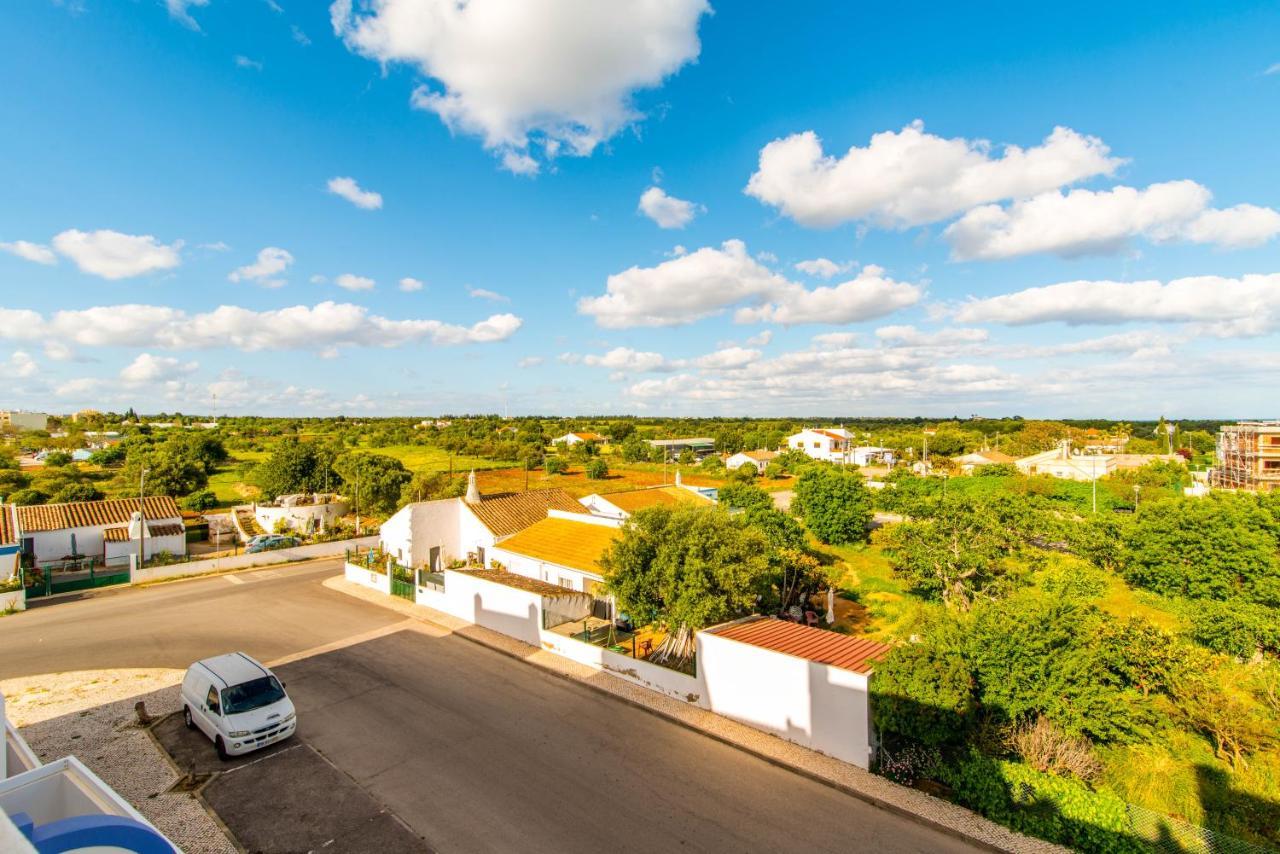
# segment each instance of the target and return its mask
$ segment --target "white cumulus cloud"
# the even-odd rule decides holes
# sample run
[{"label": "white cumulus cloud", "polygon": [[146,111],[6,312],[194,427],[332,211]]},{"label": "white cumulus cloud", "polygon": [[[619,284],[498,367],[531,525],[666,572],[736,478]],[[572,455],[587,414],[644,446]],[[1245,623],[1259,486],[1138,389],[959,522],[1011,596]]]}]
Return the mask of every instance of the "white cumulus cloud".
[{"label": "white cumulus cloud", "polygon": [[810,289],[786,279],[751,256],[742,240],[727,240],[718,248],[706,247],[649,268],[634,267],[608,277],[605,294],[578,300],[578,312],[594,317],[601,327],[671,326],[691,323],[739,305],[734,319],[740,323],[775,322],[786,324],[819,323],[846,323],[878,317],[919,301],[922,288],[886,277],[883,269],[869,264],[855,278],[835,286]]},{"label": "white cumulus cloud", "polygon": [[1003,259],[1042,251],[1068,257],[1089,254],[1112,253],[1123,249],[1132,238],[1141,237],[1158,242],[1186,241],[1234,248],[1259,245],[1280,233],[1280,212],[1247,204],[1221,210],[1208,208],[1211,192],[1192,180],[1157,183],[1143,189],[1121,186],[1103,191],[1076,189],[1066,193],[1054,190],[1004,206],[994,204],[973,208],[943,232],[956,259]]},{"label": "white cumulus cloud", "polygon": [[227,276],[231,282],[252,281],[269,288],[276,288],[284,285],[285,281],[277,277],[287,269],[294,261],[292,254],[285,249],[268,246],[259,251],[254,262],[236,269]]},{"label": "white cumulus cloud", "polygon": [[345,199],[361,209],[370,210],[380,209],[383,204],[383,198],[380,193],[362,189],[354,178],[342,176],[329,179],[327,186],[329,192]]},{"label": "white cumulus cloud", "polygon": [[492,302],[510,302],[508,297],[494,291],[482,288],[476,288],[468,285],[466,289],[469,296],[473,298],[480,299]]},{"label": "white cumulus cloud", "polygon": [[1111,157],[1108,147],[1099,139],[1057,126],[1041,144],[1028,148],[1006,145],[997,157],[988,141],[959,138],[948,139],[925,132],[923,124],[918,121],[898,131],[875,133],[866,147],[853,146],[840,158],[823,153],[822,141],[812,130],[770,142],[760,153],[758,168],[749,181],[745,192],[804,225],[826,227],[861,219],[884,227],[906,227],[940,221],[980,204],[1033,195],[1100,175],[1110,175],[1125,161]]},{"label": "white cumulus cloud", "polygon": [[1014,325],[1059,322],[1071,325],[1114,324],[1130,322],[1158,322],[1194,324],[1207,334],[1229,337],[1260,335],[1280,329],[1280,274],[1251,274],[1236,278],[1217,276],[1184,277],[1164,283],[1154,280],[1123,282],[1104,280],[1079,280],[1031,288],[1009,294],[968,301],[954,311],[955,320],[964,323],[996,323]]},{"label": "white cumulus cloud", "polygon": [[669,196],[661,187],[651,186],[642,193],[637,209],[663,229],[678,229],[684,227],[696,217],[697,206],[692,202]]},{"label": "white cumulus cloud", "polygon": [[154,383],[171,381],[195,372],[199,366],[197,362],[184,362],[174,357],[156,356],[149,353],[142,353],[120,371],[120,380],[129,385],[139,386]]},{"label": "white cumulus cloud", "polygon": [[418,279],[411,277],[402,277],[398,283],[398,288],[403,292],[415,292],[423,290],[425,283]]},{"label": "white cumulus cloud", "polygon": [[9,360],[1,365],[5,376],[16,379],[24,379],[36,376],[39,372],[38,363],[25,351],[19,350],[13,352]]},{"label": "white cumulus cloud", "polygon": [[805,274],[825,279],[829,279],[840,273],[847,271],[851,268],[851,264],[840,264],[823,257],[805,260],[796,263],[794,267]]},{"label": "white cumulus cloud", "polygon": [[46,316],[32,310],[0,308],[0,339],[40,342],[52,338],[83,347],[129,347],[186,350],[232,348],[246,352],[294,350],[312,352],[339,346],[387,348],[416,343],[443,345],[496,342],[507,339],[521,327],[522,319],[512,314],[497,314],[466,327],[434,320],[396,320],[372,314],[363,306],[327,301],[311,306],[302,305],[263,311],[225,305],[209,312],[191,314],[169,306],[130,304],[59,311]]},{"label": "white cumulus cloud", "polygon": [[411,65],[431,81],[414,91],[411,101],[415,107],[435,113],[451,130],[480,137],[485,147],[501,154],[506,168],[526,174],[538,170],[529,148],[537,144],[546,158],[565,152],[583,156],[642,116],[630,99],[635,90],[655,87],[699,55],[698,22],[711,9],[705,0],[622,0],[606,3],[560,0],[372,0],[357,5],[350,0],[335,0],[330,7],[333,29],[350,50],[386,65],[399,62]]},{"label": "white cumulus cloud", "polygon": [[31,262],[47,265],[56,264],[56,257],[53,251],[49,246],[24,240],[18,240],[10,242],[0,242],[0,251],[4,251]]},{"label": "white cumulus cloud", "polygon": [[53,248],[60,254],[71,259],[81,271],[112,280],[127,278],[176,267],[181,263],[180,251],[183,241],[176,241],[170,245],[161,244],[152,235],[132,235],[110,230],[98,230],[91,232],[70,229],[55,235],[52,241]]},{"label": "white cumulus cloud", "polygon": [[333,282],[339,287],[351,291],[363,291],[372,290],[376,284],[375,280],[371,278],[350,273],[343,273],[334,278]]}]

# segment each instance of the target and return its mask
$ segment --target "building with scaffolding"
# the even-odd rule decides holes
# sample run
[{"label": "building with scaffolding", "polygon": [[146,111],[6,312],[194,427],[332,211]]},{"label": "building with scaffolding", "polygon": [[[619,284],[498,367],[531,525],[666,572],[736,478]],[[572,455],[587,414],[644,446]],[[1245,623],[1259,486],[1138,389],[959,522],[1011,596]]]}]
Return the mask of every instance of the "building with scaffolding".
[{"label": "building with scaffolding", "polygon": [[1220,427],[1216,448],[1216,464],[1211,475],[1211,485],[1217,488],[1268,491],[1280,488],[1280,421],[1249,421]]}]

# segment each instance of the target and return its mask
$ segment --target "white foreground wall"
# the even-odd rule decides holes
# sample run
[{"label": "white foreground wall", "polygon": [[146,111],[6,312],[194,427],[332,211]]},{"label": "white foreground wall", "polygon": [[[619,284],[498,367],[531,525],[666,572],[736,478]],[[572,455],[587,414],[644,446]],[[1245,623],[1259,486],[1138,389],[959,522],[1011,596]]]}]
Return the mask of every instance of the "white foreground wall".
[{"label": "white foreground wall", "polygon": [[727,639],[707,631],[696,635],[698,671],[705,690],[706,706],[712,711],[863,768],[870,768],[871,751],[868,676]]},{"label": "white foreground wall", "polygon": [[376,536],[355,539],[341,540],[256,553],[235,555],[132,570],[130,579],[133,584],[239,569],[327,557],[342,557],[348,548],[368,548],[379,543]]}]

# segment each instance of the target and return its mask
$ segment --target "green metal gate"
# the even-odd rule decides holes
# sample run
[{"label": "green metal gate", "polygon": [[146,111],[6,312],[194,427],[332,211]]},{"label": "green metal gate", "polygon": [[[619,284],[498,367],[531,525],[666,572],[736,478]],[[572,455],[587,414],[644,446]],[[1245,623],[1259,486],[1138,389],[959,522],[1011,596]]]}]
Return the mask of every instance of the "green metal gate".
[{"label": "green metal gate", "polygon": [[392,595],[411,601],[416,601],[416,593],[412,570],[394,564],[391,569],[390,587]]},{"label": "green metal gate", "polygon": [[110,567],[101,566],[95,558],[79,560],[54,562],[22,568],[23,581],[28,599],[37,598],[62,593],[130,583],[129,565]]}]

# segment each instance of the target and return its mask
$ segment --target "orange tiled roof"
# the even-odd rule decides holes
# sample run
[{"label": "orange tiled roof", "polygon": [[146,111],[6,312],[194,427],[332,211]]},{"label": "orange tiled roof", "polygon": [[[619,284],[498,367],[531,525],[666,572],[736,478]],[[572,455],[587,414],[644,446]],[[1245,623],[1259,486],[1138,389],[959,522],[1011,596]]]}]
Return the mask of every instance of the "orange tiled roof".
[{"label": "orange tiled roof", "polygon": [[841,435],[822,429],[815,429],[811,431],[816,433],[843,443],[848,443],[849,439]]},{"label": "orange tiled roof", "polygon": [[525,529],[539,521],[546,518],[550,509],[583,514],[588,514],[587,509],[564,490],[559,488],[552,488],[519,493],[507,493],[484,496],[478,504],[466,504],[467,508],[497,537],[509,536]]},{"label": "orange tiled roof", "polygon": [[149,535],[155,537],[159,537],[181,535],[185,534],[185,529],[184,525],[179,523],[152,524],[148,523],[148,529]]},{"label": "orange tiled roof", "polygon": [[17,543],[17,538],[15,521],[13,513],[14,509],[12,505],[0,504],[0,546],[13,545]]},{"label": "orange tiled roof", "polygon": [[619,529],[609,526],[558,518],[547,518],[511,537],[498,543],[495,548],[565,567],[600,575],[599,560],[620,535]]},{"label": "orange tiled roof", "polygon": [[594,441],[598,442],[606,440],[604,436],[600,434],[592,432],[576,432],[571,434],[584,441]]},{"label": "orange tiled roof", "polygon": [[688,503],[709,505],[714,503],[711,499],[687,489],[671,486],[654,487],[604,494],[599,497],[628,514],[632,514],[642,509],[655,506],[672,506]]},{"label": "orange tiled roof", "polygon": [[887,655],[891,648],[884,644],[864,638],[857,638],[830,631],[772,618],[761,618],[712,630],[715,635],[818,663],[827,664],[858,673],[870,673],[873,663]]},{"label": "orange tiled roof", "polygon": [[530,577],[504,571],[494,570],[468,570],[465,574],[484,580],[535,593],[545,596],[588,595],[575,590]]},{"label": "orange tiled roof", "polygon": [[129,534],[129,528],[127,525],[108,528],[104,529],[103,534],[104,541],[111,542],[126,542],[130,539]]},{"label": "orange tiled roof", "polygon": [[746,456],[759,461],[766,462],[772,460],[778,456],[777,452],[761,449],[741,452]]},{"label": "orange tiled roof", "polygon": [[[139,498],[40,505],[17,507],[17,515],[19,526],[23,533],[30,533],[75,528],[127,524],[139,507]],[[174,500],[168,496],[148,496],[143,501],[144,515],[148,520],[181,518],[181,513]]]}]

